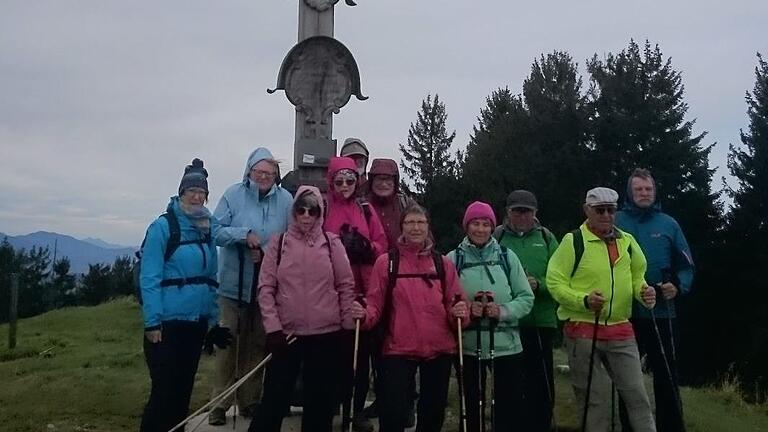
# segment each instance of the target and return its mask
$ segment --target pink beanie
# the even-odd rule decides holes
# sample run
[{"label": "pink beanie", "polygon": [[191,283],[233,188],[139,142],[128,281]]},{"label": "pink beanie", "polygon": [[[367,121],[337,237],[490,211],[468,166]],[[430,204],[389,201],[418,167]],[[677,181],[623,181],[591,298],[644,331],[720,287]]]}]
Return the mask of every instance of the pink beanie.
[{"label": "pink beanie", "polygon": [[489,204],[479,201],[475,201],[468,206],[465,212],[462,225],[465,230],[470,222],[474,219],[484,218],[490,220],[493,227],[495,227],[497,222],[496,221],[495,215],[493,210]]}]

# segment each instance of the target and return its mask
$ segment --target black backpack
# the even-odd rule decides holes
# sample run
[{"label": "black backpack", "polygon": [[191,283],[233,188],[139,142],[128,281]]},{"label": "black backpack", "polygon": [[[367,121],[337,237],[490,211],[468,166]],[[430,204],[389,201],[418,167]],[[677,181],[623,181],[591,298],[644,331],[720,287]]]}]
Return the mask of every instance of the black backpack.
[{"label": "black backpack", "polygon": [[[206,244],[210,249],[212,240],[210,233],[205,235],[199,239],[181,241],[181,231],[177,216],[170,206],[160,217],[165,218],[168,224],[170,234],[166,245],[164,255],[164,262],[168,261],[180,246],[190,244]],[[205,283],[214,287],[219,287],[216,281],[205,276],[195,276],[197,277],[187,278],[163,279],[160,284],[161,287],[176,286],[180,288],[185,285],[190,284],[194,284]],[[134,264],[133,271],[135,294],[139,304],[143,304],[140,282],[141,264],[146,238],[146,234],[140,247],[135,253],[136,260]]]}]

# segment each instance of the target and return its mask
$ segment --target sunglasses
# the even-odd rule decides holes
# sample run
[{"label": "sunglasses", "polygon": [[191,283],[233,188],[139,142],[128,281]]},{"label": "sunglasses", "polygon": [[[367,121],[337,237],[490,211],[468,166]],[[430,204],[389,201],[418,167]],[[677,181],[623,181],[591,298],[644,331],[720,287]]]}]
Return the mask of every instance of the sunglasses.
[{"label": "sunglasses", "polygon": [[318,207],[314,207],[310,208],[306,207],[299,207],[295,209],[295,213],[300,216],[302,216],[306,213],[313,217],[319,217],[320,213],[320,208]]},{"label": "sunglasses", "polygon": [[594,207],[593,209],[596,213],[601,215],[607,213],[611,215],[615,213],[617,209],[614,207]]},{"label": "sunglasses", "polygon": [[334,185],[338,187],[340,187],[344,185],[350,186],[355,185],[357,181],[354,179],[339,179],[334,181]]}]

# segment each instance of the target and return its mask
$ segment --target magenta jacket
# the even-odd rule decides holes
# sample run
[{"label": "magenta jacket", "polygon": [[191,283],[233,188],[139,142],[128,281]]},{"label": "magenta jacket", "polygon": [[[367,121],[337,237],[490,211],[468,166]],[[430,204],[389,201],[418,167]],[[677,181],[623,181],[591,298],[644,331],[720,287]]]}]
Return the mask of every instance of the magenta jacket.
[{"label": "magenta jacket", "polygon": [[[357,227],[359,233],[366,237],[372,244],[375,256],[379,256],[388,250],[387,236],[383,228],[375,209],[371,206],[370,220],[366,221],[364,212],[355,195],[346,200],[334,189],[333,178],[337,172],[343,169],[349,169],[356,172],[356,166],[353,160],[347,157],[333,157],[330,162],[327,176],[328,186],[328,209],[324,224],[324,230],[340,235],[342,225],[348,224],[352,227]],[[355,277],[356,291],[362,294],[368,291],[371,265],[354,265],[352,269]]]},{"label": "magenta jacket", "polygon": [[[344,248],[338,236],[328,232],[329,244],[322,232],[323,218],[322,213],[310,233],[304,233],[299,229],[291,210],[288,228],[283,241],[280,266],[276,265],[280,236],[274,236],[270,242],[261,267],[258,298],[264,327],[267,333],[278,331],[300,335],[324,334],[342,329],[355,328],[349,311],[354,297],[354,279]],[[300,186],[296,194],[297,198],[307,191],[317,196],[322,209],[322,198],[318,189],[311,186]]]},{"label": "magenta jacket", "polygon": [[[441,288],[439,279],[431,279],[432,287],[426,280],[418,278],[398,278],[390,296],[389,319],[385,329],[382,355],[398,355],[418,359],[430,359],[442,354],[457,353],[456,324],[449,313],[457,293],[462,300],[466,301],[454,264],[447,257],[442,257],[446,273],[446,286]],[[388,285],[388,254],[379,257],[373,267],[370,289],[366,298],[366,319],[362,327],[369,329],[375,326],[380,320],[384,307]],[[399,274],[435,274],[436,270],[431,252],[431,241],[427,248],[398,242],[397,247],[400,253],[399,266]]]}]

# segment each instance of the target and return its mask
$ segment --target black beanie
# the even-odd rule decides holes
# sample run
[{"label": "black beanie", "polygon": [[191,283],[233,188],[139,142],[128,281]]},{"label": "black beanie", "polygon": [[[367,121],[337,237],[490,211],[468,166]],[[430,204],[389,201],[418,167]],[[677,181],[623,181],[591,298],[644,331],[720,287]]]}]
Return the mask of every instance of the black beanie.
[{"label": "black beanie", "polygon": [[190,165],[187,165],[180,183],[178,192],[179,196],[183,195],[185,189],[193,187],[204,189],[207,194],[209,192],[207,179],[208,173],[204,166],[203,161],[195,157]]}]

